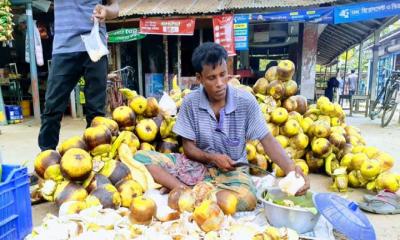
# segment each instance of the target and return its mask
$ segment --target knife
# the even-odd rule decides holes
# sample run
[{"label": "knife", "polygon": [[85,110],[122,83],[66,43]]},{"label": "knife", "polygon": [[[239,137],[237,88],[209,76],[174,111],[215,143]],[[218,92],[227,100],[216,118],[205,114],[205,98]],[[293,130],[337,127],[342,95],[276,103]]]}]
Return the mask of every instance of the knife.
[{"label": "knife", "polygon": [[272,173],[266,170],[265,170],[257,165],[256,164],[240,162],[233,165],[235,167],[239,167],[246,166],[250,168],[254,168],[258,170],[264,174],[266,175],[270,175],[274,177],[275,179],[275,175]]}]

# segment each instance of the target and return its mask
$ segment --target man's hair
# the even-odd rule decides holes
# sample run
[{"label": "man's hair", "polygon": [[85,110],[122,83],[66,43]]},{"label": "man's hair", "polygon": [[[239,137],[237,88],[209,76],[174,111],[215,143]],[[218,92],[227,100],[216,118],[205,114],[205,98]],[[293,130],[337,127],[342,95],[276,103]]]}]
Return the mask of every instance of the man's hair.
[{"label": "man's hair", "polygon": [[194,50],[191,61],[192,61],[192,65],[196,73],[201,73],[203,69],[203,66],[207,65],[211,65],[214,68],[222,63],[223,60],[227,60],[228,55],[226,51],[223,47],[218,44],[210,42],[208,42],[199,46]]},{"label": "man's hair", "polygon": [[351,73],[355,73],[355,70],[353,69],[352,68]]}]

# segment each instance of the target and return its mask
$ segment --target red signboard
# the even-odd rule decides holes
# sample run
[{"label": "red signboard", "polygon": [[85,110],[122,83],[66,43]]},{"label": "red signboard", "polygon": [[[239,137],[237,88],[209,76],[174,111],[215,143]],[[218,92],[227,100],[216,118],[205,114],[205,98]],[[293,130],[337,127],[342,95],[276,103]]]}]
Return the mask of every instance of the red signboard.
[{"label": "red signboard", "polygon": [[195,26],[195,19],[188,18],[186,19],[164,19],[144,18],[140,18],[140,33],[143,34],[167,35],[193,35]]},{"label": "red signboard", "polygon": [[234,41],[234,37],[233,20],[234,16],[231,14],[224,14],[226,15],[214,16],[213,19],[214,41],[214,42],[219,44],[224,47],[227,51],[229,56],[233,56],[236,55]]}]

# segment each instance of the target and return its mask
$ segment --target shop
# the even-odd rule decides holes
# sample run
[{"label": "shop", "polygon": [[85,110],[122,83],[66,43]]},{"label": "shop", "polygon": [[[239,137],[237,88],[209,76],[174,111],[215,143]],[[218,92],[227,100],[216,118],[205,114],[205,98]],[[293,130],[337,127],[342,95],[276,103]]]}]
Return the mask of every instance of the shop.
[{"label": "shop", "polygon": [[[187,35],[178,33],[148,33],[144,39],[138,41],[117,44],[113,47],[120,59],[121,66],[132,66],[136,71],[134,89],[140,92],[139,83],[143,86],[142,93],[147,94],[146,90],[153,79],[164,79],[163,87],[167,86],[172,76],[177,75],[181,86],[188,87],[195,83],[194,72],[191,66],[191,55],[195,47],[203,42],[216,41],[213,20],[223,12],[232,16],[234,50],[232,56],[228,62],[230,75],[239,75],[244,84],[251,85],[264,75],[267,67],[274,65],[276,60],[289,59],[294,62],[299,69],[298,74],[294,78],[299,85],[303,83],[304,89],[313,88],[315,77],[310,69],[315,68],[315,62],[319,27],[318,23],[326,23],[331,15],[331,9],[314,10],[315,6],[312,2],[305,1],[303,6],[297,6],[300,10],[292,11],[284,11],[293,6],[278,7],[271,3],[264,3],[252,8],[244,4],[234,3],[226,3],[226,8],[208,9],[201,4],[187,5],[183,1],[180,9],[173,10],[168,7],[168,2],[156,5],[127,0],[121,2],[121,14],[122,20],[108,22],[109,29],[113,30],[130,27],[141,29],[140,22],[146,19],[157,21],[179,20],[191,18],[195,20],[195,28],[192,34]],[[308,59],[301,53],[304,51],[314,58]],[[310,92],[308,98],[314,99],[314,90],[310,91],[304,93]],[[228,4],[235,5],[229,8]],[[301,10],[301,8],[306,8],[309,10]],[[197,13],[202,11],[202,15]],[[313,11],[309,11],[311,7]]]},{"label": "shop", "polygon": [[[4,105],[7,106],[12,106],[12,109],[19,108],[19,110],[11,114],[18,114],[18,117],[10,118],[10,112],[6,114],[9,123],[20,123],[23,117],[29,117],[34,115],[39,118],[40,113],[40,109],[44,109],[44,103],[48,70],[51,64],[53,29],[53,12],[48,12],[49,6],[45,9],[33,8],[33,14],[32,9],[28,11],[25,5],[12,5],[12,21],[13,29],[12,38],[8,41],[3,42],[0,47],[0,53],[2,57],[0,61],[0,82]],[[27,13],[35,16],[32,25],[33,36],[30,40],[29,29],[29,24],[30,18]],[[29,44],[33,40],[33,45],[36,50],[31,53]],[[30,65],[30,54],[34,53],[34,61]]]}]

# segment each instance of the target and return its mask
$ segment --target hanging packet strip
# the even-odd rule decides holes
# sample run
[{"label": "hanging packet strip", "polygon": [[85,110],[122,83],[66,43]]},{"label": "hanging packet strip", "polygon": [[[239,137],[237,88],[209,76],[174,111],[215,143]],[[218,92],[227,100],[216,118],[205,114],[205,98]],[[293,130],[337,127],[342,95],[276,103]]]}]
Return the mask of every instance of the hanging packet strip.
[{"label": "hanging packet strip", "polygon": [[94,25],[90,33],[89,34],[81,35],[81,37],[84,43],[87,52],[88,52],[90,59],[94,62],[96,62],[102,58],[103,56],[108,54],[109,52],[106,46],[102,41],[100,35],[99,27],[99,23],[97,19],[94,20]]}]

